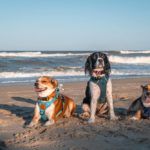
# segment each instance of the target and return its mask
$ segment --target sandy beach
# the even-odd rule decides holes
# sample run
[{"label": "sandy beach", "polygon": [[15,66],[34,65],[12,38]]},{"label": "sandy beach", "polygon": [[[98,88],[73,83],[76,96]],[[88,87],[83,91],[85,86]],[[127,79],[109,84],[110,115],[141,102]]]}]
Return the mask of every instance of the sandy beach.
[{"label": "sandy beach", "polygon": [[[44,150],[60,150],[96,150],[100,149],[107,150],[127,150],[125,149],[134,150],[150,150],[150,120],[133,121],[129,119],[126,115],[126,110],[131,103],[134,99],[141,95],[141,90],[140,85],[145,84],[150,82],[150,78],[135,78],[133,79],[122,79],[112,80],[113,86],[113,95],[115,110],[116,114],[121,118],[116,121],[111,121],[106,118],[102,118],[96,117],[96,122],[93,124],[88,124],[83,120],[76,116],[72,117],[68,119],[64,118],[60,119],[56,124],[48,127],[45,127],[40,124],[35,128],[24,128],[24,124],[29,123],[33,115],[34,107],[36,100],[36,95],[34,91],[33,84],[2,84],[0,88],[0,96],[1,94],[0,103],[0,149],[4,149],[17,150],[17,149],[28,150],[32,149],[37,150],[43,149]],[[70,83],[64,83],[64,89],[63,93],[73,98],[77,104],[77,108],[76,113],[81,113],[81,103],[84,96],[86,82],[74,82]]]}]

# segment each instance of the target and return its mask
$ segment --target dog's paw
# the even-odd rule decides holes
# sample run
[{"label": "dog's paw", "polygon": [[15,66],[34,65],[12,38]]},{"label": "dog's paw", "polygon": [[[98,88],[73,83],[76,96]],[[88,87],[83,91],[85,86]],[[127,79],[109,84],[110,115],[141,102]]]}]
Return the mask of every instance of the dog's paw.
[{"label": "dog's paw", "polygon": [[89,112],[83,112],[85,113],[81,113],[79,116],[80,118],[85,119],[89,118],[90,116]]},{"label": "dog's paw", "polygon": [[130,120],[134,120],[135,121],[140,120],[134,116],[130,118]]},{"label": "dog's paw", "polygon": [[114,121],[112,120],[118,120],[120,118],[118,117],[114,115],[115,116],[111,116],[110,119],[110,120]]},{"label": "dog's paw", "polygon": [[31,128],[37,125],[37,123],[31,122],[29,123],[31,124],[26,125],[25,128]]},{"label": "dog's paw", "polygon": [[43,125],[45,126],[49,126],[54,124],[55,123],[54,120],[49,120]]},{"label": "dog's paw", "polygon": [[95,122],[95,118],[90,118],[88,121],[88,123],[94,123]]}]

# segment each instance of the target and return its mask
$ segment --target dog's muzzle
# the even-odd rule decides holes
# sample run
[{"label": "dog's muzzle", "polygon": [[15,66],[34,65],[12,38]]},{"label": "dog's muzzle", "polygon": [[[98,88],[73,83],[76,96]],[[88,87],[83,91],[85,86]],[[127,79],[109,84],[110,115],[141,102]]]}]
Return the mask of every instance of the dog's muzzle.
[{"label": "dog's muzzle", "polygon": [[146,92],[146,96],[150,97],[150,92]]},{"label": "dog's muzzle", "polygon": [[46,88],[48,87],[40,87],[40,84],[37,82],[35,82],[34,87],[35,87],[35,91],[38,92],[42,92],[48,89]]}]

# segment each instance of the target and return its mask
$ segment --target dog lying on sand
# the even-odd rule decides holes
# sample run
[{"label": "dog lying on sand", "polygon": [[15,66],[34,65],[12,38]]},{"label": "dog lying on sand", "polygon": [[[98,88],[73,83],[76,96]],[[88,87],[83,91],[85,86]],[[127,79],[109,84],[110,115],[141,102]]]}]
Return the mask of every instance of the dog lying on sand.
[{"label": "dog lying on sand", "polygon": [[134,115],[130,118],[133,120],[139,120],[143,118],[144,120],[144,118],[146,119],[150,119],[150,84],[146,84],[148,85],[141,86],[142,90],[142,95],[134,101],[133,102],[130,106],[128,110],[128,114],[130,115]]},{"label": "dog lying on sand", "polygon": [[40,119],[46,121],[45,126],[48,126],[54,124],[58,118],[59,119],[61,117],[70,117],[74,112],[76,108],[76,105],[72,99],[60,93],[58,87],[58,81],[53,78],[47,76],[43,76],[39,78],[38,78],[35,83],[35,90],[37,94],[38,98],[38,100],[36,104],[33,118],[28,127],[32,127],[36,125]]}]

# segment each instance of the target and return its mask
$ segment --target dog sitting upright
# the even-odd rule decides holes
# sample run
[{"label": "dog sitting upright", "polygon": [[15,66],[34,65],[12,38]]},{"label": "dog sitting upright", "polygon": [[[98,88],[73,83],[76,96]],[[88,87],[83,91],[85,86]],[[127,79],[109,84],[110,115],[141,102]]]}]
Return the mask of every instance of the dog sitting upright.
[{"label": "dog sitting upright", "polygon": [[109,107],[110,118],[111,120],[115,120],[119,118],[115,116],[113,104],[112,93],[112,85],[111,81],[109,77],[110,73],[111,70],[109,61],[106,54],[99,52],[95,52],[88,57],[85,64],[85,73],[88,73],[91,77],[87,84],[86,90],[85,97],[83,100],[82,106],[83,112],[82,116],[90,116],[88,122],[91,123],[95,122],[95,116],[97,108],[97,100],[100,104],[99,112],[102,113],[107,112]]},{"label": "dog sitting upright", "polygon": [[45,125],[48,126],[54,124],[58,118],[63,117],[70,117],[73,113],[75,111],[76,105],[72,99],[66,96],[59,93],[58,85],[58,81],[53,78],[47,76],[43,76],[39,78],[38,78],[36,82],[35,83],[35,90],[37,94],[38,98],[38,100],[35,107],[34,116],[31,122],[28,126],[29,127],[31,127],[37,124],[40,119],[40,118],[45,121],[46,121]]},{"label": "dog sitting upright", "polygon": [[134,115],[130,118],[133,120],[139,120],[143,118],[144,119],[150,119],[150,84],[148,84],[144,86],[140,86],[142,87],[142,95],[134,101],[133,102],[129,108],[128,110],[128,114]]}]

